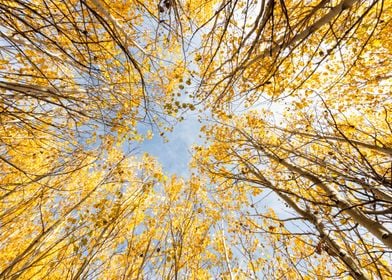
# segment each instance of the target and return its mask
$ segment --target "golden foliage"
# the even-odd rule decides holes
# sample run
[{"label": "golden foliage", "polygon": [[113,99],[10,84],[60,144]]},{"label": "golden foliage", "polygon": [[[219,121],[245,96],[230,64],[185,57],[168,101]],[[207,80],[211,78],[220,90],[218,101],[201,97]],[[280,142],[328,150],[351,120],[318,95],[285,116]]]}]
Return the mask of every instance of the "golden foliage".
[{"label": "golden foliage", "polygon": [[[392,206],[391,177],[392,136],[391,69],[392,51],[392,1],[323,0],[315,1],[213,1],[163,0],[159,1],[51,0],[0,0],[0,279],[330,279],[386,279],[392,276],[391,259],[392,237],[391,224]],[[132,147],[173,130],[174,122],[184,120],[184,112],[197,110],[204,121],[201,130],[205,143],[194,147],[189,178],[166,173],[157,160],[147,153],[140,156],[134,154]],[[149,130],[139,129],[144,124],[152,125]]]}]

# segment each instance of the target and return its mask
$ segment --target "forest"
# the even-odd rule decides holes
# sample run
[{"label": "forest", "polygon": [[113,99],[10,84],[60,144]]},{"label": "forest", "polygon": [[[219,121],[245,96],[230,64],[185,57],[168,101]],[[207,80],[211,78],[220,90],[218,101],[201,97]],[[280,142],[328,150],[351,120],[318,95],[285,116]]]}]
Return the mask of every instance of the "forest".
[{"label": "forest", "polygon": [[[70,279],[194,280],[213,279],[321,280],[326,279],[392,280],[392,0],[39,0],[0,0],[0,279]],[[146,142],[163,152],[185,125],[190,132],[189,161],[181,153],[164,162],[144,148]],[[168,172],[177,162],[186,162],[187,167]],[[199,125],[192,126],[187,123],[193,117]]]}]

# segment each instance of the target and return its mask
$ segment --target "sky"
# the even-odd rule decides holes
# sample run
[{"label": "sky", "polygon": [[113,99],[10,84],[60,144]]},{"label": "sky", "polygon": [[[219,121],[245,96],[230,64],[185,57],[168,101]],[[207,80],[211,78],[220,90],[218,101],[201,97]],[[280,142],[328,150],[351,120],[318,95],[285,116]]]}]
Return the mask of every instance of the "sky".
[{"label": "sky", "polygon": [[[175,124],[172,132],[165,132],[167,142],[156,130],[152,139],[143,141],[138,147],[136,151],[139,155],[147,153],[156,158],[162,167],[164,174],[168,176],[175,175],[188,179],[192,172],[188,166],[192,157],[191,150],[193,145],[203,145],[204,139],[199,137],[201,126],[207,123],[200,123],[198,119],[198,114],[204,115],[197,110],[193,111],[188,111],[183,114],[184,119],[182,122]],[[273,207],[277,214],[283,217],[287,217],[291,216],[282,202],[273,194],[269,194],[263,201],[258,204],[259,207]],[[199,48],[201,38],[201,34],[197,33],[193,38],[192,43],[189,47],[188,52],[192,54],[194,50]],[[268,102],[268,109],[280,113],[282,112],[283,104],[276,104],[273,106]],[[139,127],[139,132],[144,134],[151,128],[151,126]],[[252,105],[252,109],[265,108],[267,104]],[[193,100],[187,100],[184,94],[178,100],[182,102],[188,102]],[[240,103],[236,108],[238,114],[242,113],[243,109]],[[184,84],[185,88],[182,92],[188,91],[193,92],[192,88]],[[190,70],[197,70],[197,65],[190,64]],[[261,194],[262,198],[266,195],[267,191]],[[258,6],[254,11],[261,9]],[[248,17],[249,22],[252,21]]]},{"label": "sky", "polygon": [[[165,142],[164,138],[156,132],[151,140],[144,140],[137,149],[138,154],[148,153],[158,159],[158,160],[162,167],[164,173],[168,176],[175,175],[180,176],[186,179],[190,177],[191,171],[188,165],[191,159],[191,150],[193,145],[200,145],[204,143],[204,139],[199,137],[201,126],[206,124],[198,122],[198,115],[197,110],[194,112],[185,113],[183,121],[175,125],[173,132],[166,132],[165,134],[169,141]],[[262,197],[266,197],[257,204],[259,209],[273,208],[276,214],[282,218],[288,218],[292,217],[292,213],[276,195],[267,190],[266,190],[259,195],[259,197],[255,197],[253,201],[257,201]],[[299,230],[296,226],[288,224],[287,227],[295,232]],[[142,127],[141,132],[147,131],[151,127]],[[274,109],[282,109],[279,106]]]},{"label": "sky", "polygon": [[193,144],[198,144],[202,141],[199,137],[201,124],[198,120],[197,113],[190,112],[184,115],[184,121],[181,122],[175,125],[173,132],[166,132],[165,134],[169,141],[165,142],[163,137],[156,132],[151,140],[145,140],[137,150],[137,152],[144,153],[148,153],[158,159],[166,175],[171,175],[175,174],[189,179],[189,170],[188,165],[191,158],[191,149]]}]

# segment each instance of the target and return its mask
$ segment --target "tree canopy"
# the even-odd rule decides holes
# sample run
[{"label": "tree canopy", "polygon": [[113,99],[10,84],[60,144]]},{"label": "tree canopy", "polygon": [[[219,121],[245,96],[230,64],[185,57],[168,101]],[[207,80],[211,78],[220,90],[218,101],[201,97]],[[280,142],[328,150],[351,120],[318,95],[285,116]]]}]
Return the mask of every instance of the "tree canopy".
[{"label": "tree canopy", "polygon": [[[392,278],[392,54],[392,1],[388,0],[201,0],[119,1],[89,0],[0,0],[0,279],[388,279]],[[193,135],[202,139],[190,149],[192,154],[187,177],[169,173],[158,160],[137,147],[154,136],[164,138],[192,114],[197,114],[202,128]]]}]

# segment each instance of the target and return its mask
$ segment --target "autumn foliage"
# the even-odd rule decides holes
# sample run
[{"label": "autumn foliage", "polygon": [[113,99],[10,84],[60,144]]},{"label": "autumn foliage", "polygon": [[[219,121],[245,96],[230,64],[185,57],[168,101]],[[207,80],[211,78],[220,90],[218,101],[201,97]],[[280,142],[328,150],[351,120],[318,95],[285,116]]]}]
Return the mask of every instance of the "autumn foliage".
[{"label": "autumn foliage", "polygon": [[[0,279],[392,279],[392,68],[392,0],[336,0],[301,1],[297,0],[223,1],[163,0],[159,1],[49,0],[0,0]],[[192,147],[192,157],[186,178],[166,172],[157,159],[136,149],[144,140],[168,135],[179,122],[186,120],[190,113],[197,114],[202,125],[200,133],[204,143]]]}]

